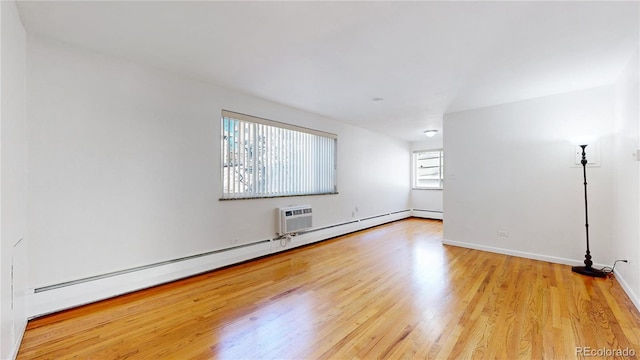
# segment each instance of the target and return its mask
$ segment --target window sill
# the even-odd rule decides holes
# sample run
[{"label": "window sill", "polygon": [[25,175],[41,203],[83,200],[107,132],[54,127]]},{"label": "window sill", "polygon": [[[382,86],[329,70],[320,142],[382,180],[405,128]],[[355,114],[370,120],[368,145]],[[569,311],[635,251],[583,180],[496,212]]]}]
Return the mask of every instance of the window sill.
[{"label": "window sill", "polygon": [[443,187],[412,187],[412,190],[443,190]]},{"label": "window sill", "polygon": [[306,194],[279,195],[275,196],[252,196],[242,197],[224,198],[220,198],[217,200],[222,201],[245,200],[266,199],[280,198],[287,197],[295,197],[316,196],[331,195],[335,195],[340,194],[337,192],[332,192],[328,193]]}]

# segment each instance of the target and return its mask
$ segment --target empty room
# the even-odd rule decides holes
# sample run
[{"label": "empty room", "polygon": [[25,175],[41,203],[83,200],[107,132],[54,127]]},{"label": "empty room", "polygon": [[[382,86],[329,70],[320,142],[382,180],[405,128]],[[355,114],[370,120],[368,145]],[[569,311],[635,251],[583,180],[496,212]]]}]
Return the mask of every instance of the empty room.
[{"label": "empty room", "polygon": [[563,359],[640,357],[640,2],[634,1],[45,1],[4,0],[0,2],[0,359]]}]

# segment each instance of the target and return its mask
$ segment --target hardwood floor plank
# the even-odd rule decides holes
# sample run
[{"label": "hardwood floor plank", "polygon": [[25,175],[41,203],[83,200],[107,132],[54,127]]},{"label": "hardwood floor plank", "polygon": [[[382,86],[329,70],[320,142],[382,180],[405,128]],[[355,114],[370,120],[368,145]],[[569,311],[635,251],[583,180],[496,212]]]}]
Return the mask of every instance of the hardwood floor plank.
[{"label": "hardwood floor plank", "polygon": [[576,358],[576,347],[620,349],[629,348],[640,354],[640,315],[615,279],[594,279],[575,274],[567,266],[442,245],[442,221],[408,219],[292,250],[30,321],[18,355],[18,359],[314,359],[542,359]]}]

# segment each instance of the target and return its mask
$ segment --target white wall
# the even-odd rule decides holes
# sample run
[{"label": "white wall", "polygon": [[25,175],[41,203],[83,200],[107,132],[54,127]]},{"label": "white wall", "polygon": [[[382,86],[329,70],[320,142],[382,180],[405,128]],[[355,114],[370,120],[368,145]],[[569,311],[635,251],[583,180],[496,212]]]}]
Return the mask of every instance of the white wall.
[{"label": "white wall", "polygon": [[[243,94],[118,59],[41,39],[30,38],[28,42],[28,163],[29,283],[35,289],[88,277],[273,238],[276,232],[275,208],[292,204],[311,204],[314,208],[314,228],[371,216],[409,209],[409,143]],[[220,201],[220,115],[222,108],[338,134],[338,195],[231,201]]]},{"label": "white wall", "polygon": [[14,1],[0,1],[0,31],[1,35],[0,74],[1,81],[0,102],[0,268],[0,359],[7,359],[15,357],[26,323],[25,300],[26,278],[26,176],[25,105],[26,101],[25,82],[25,53],[26,35]]},{"label": "white wall", "polygon": [[615,259],[629,259],[629,264],[618,263],[615,270],[619,280],[638,308],[640,308],[640,172],[640,161],[636,157],[636,151],[640,149],[639,70],[640,65],[637,51],[621,75],[616,85],[614,158],[613,239],[613,255]]},{"label": "white wall", "polygon": [[[412,216],[437,219],[443,219],[443,195],[444,191],[441,189],[411,189],[411,206],[413,210]],[[416,151],[438,149],[443,149],[443,136],[441,130],[437,135],[432,138],[426,140],[414,142],[411,143],[411,151]]]},{"label": "white wall", "polygon": [[[464,246],[569,264],[580,265],[585,258],[584,207],[582,168],[574,165],[573,146],[569,140],[586,133],[597,134],[601,153],[601,167],[588,167],[590,241],[594,264],[611,264],[613,259],[612,244],[613,223],[612,214],[612,185],[613,163],[612,158],[613,86],[551,96],[445,115],[444,128],[446,193],[444,200],[445,221],[444,226],[444,242]],[[588,147],[587,157],[594,157],[593,147]],[[507,231],[508,237],[498,235],[498,231]]]}]

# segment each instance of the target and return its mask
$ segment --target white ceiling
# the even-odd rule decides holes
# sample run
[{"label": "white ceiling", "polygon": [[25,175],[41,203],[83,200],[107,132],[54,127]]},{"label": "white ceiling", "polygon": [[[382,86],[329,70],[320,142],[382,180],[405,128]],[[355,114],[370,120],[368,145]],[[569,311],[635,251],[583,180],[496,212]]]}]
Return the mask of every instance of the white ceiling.
[{"label": "white ceiling", "polygon": [[[422,130],[442,127],[442,114],[608,84],[615,80],[639,43],[639,2],[397,2],[206,2],[128,1],[94,2],[24,1],[19,3],[19,10],[28,33],[52,38],[187,75],[260,97],[412,141],[424,139]],[[385,98],[383,102],[372,102],[377,97]]]}]

